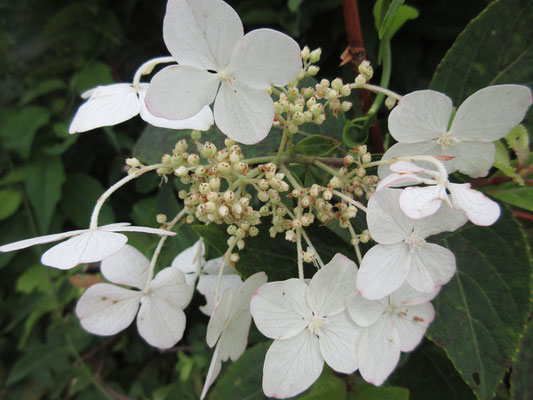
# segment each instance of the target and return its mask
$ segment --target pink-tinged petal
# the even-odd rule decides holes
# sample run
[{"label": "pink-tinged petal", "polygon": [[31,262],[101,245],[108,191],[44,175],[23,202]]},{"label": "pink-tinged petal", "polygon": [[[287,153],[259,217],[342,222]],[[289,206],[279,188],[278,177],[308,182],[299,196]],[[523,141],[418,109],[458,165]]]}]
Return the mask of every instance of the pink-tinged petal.
[{"label": "pink-tinged petal", "polygon": [[191,118],[198,114],[204,107],[210,104],[214,101],[220,83],[220,79],[217,74],[208,72],[197,68],[184,65],[176,65],[167,67],[155,74],[151,81],[145,96],[145,104],[149,113],[157,117],[172,120],[182,120]]},{"label": "pink-tinged petal", "polygon": [[417,187],[409,187],[403,190],[400,196],[399,201],[400,207],[407,216],[413,219],[421,219],[429,216],[437,212],[441,206],[442,200],[446,198],[445,187],[438,185],[431,185],[433,186]]},{"label": "pink-tinged petal", "polygon": [[359,341],[357,351],[357,355],[359,366],[359,370],[363,379],[379,387],[394,370],[399,360],[400,354],[400,345],[397,332],[390,317],[384,316],[374,324],[364,330]]},{"label": "pink-tinged petal", "polygon": [[189,304],[192,298],[192,292],[186,283],[185,278],[183,273],[175,268],[167,267],[158,272],[158,273],[150,283],[150,291],[153,297],[156,297],[163,300],[171,306],[171,307],[184,309]]},{"label": "pink-tinged petal", "polygon": [[322,372],[324,360],[321,354],[318,339],[315,335],[311,334],[309,330],[304,330],[298,335],[286,340],[275,340],[268,350],[266,354],[263,372],[263,382],[262,386],[265,395],[269,397],[280,398],[286,398],[294,396],[302,392],[311,386],[318,378]]},{"label": "pink-tinged petal", "polygon": [[148,278],[149,260],[137,249],[129,245],[125,245],[121,250],[102,261],[100,269],[104,277],[111,282],[122,285],[134,287],[143,290],[146,284]]},{"label": "pink-tinged petal", "polygon": [[243,28],[239,16],[231,7],[221,0],[168,0],[163,27],[163,37],[170,54],[181,64],[193,66],[198,68],[218,70],[229,64],[235,48],[243,37]]},{"label": "pink-tinged petal", "polygon": [[221,84],[220,89],[215,102],[214,111],[215,122],[218,128],[226,135],[237,142],[245,144],[254,144],[259,142],[267,136],[273,123],[274,115],[274,107],[272,99],[266,91],[255,89],[235,79],[232,81],[231,86],[225,81]]},{"label": "pink-tinged petal", "polygon": [[370,233],[373,239],[379,243],[384,244],[392,244],[402,242],[411,233],[416,222],[404,214],[400,208],[400,203],[399,201],[402,190],[396,189],[385,188],[373,194],[368,203],[367,222]]},{"label": "pink-tinged petal", "polygon": [[319,337],[320,350],[325,361],[335,371],[349,374],[353,372],[357,369],[356,344],[361,333],[361,328],[357,327],[350,319],[346,311],[328,317],[324,325],[318,333]]},{"label": "pink-tinged petal", "polygon": [[181,129],[193,129],[202,131],[206,131],[213,125],[214,121],[212,110],[207,105],[202,108],[199,113],[189,118],[181,120],[171,120],[157,117],[150,113],[147,108],[145,102],[145,97],[149,84],[141,84],[140,89],[138,93],[141,106],[140,115],[143,120],[154,126],[158,127],[178,130]]},{"label": "pink-tinged petal", "polygon": [[470,189],[470,184],[455,184],[449,183],[448,188],[452,196],[452,203],[455,208],[464,211],[470,221],[475,224],[481,226],[489,226],[496,222],[500,215],[500,208],[498,204],[487,197],[482,193],[472,189]]},{"label": "pink-tinged petal", "polygon": [[[390,147],[385,153],[381,159],[386,160],[402,157],[405,157],[421,155],[430,155],[434,156],[445,155],[449,155],[436,140],[429,140],[416,143],[397,143]],[[380,165],[378,168],[378,176],[383,179],[388,176],[392,171],[389,165]],[[434,165],[427,162],[417,160],[412,162],[424,169],[433,169]],[[420,174],[421,177],[426,177],[422,174]]]},{"label": "pink-tinged petal", "polygon": [[81,263],[88,263],[100,261],[119,251],[127,243],[127,236],[117,233],[98,230],[90,230],[86,231],[80,235],[73,237],[51,248],[42,255],[41,262],[45,265],[60,269],[70,269]]},{"label": "pink-tinged petal", "polygon": [[412,251],[412,263],[407,277],[407,281],[410,286],[418,291],[426,293],[431,293],[437,288],[447,283],[454,276],[456,269],[456,262],[453,253],[449,250],[436,244],[426,243]]},{"label": "pink-tinged petal", "polygon": [[243,312],[229,322],[222,334],[219,341],[221,346],[221,356],[223,361],[226,361],[230,357],[232,361],[236,361],[243,353],[247,347],[249,330],[251,323],[251,316],[249,312]]},{"label": "pink-tinged petal", "polygon": [[336,314],[342,311],[346,308],[345,301],[346,296],[355,290],[357,267],[353,261],[341,254],[336,254],[331,261],[318,271],[313,277],[307,289],[306,297],[308,305],[315,315],[323,316],[328,316]]},{"label": "pink-tinged petal", "polygon": [[367,327],[373,324],[383,315],[388,304],[388,298],[384,298],[379,300],[369,300],[354,292],[346,298],[348,313],[354,322],[361,327]]},{"label": "pink-tinged petal", "polygon": [[416,220],[413,229],[419,237],[424,238],[443,232],[453,232],[465,224],[468,220],[464,212],[453,209],[447,204],[444,202],[436,213],[426,218]]},{"label": "pink-tinged petal", "polygon": [[284,86],[292,81],[299,74],[302,69],[302,63],[299,45],[290,37],[280,32],[270,29],[257,29],[246,34],[234,53],[234,58],[231,62],[230,73],[232,72],[237,79],[256,89],[265,89],[271,85],[278,86]]},{"label": "pink-tinged petal", "polygon": [[182,338],[186,323],[186,318],[184,312],[173,304],[166,301],[166,298],[158,296],[152,293],[141,298],[141,306],[137,318],[137,327],[140,335],[146,342],[155,347],[162,348],[169,348],[173,346]]},{"label": "pink-tinged petal", "polygon": [[222,333],[229,319],[229,315],[235,295],[234,291],[231,289],[226,289],[222,294],[209,321],[206,336],[206,342],[209,347],[213,347]]},{"label": "pink-tinged petal", "polygon": [[379,244],[371,248],[364,256],[357,277],[357,289],[362,296],[370,300],[376,300],[388,295],[402,285],[407,277],[411,264],[411,254],[409,248],[405,243],[401,242],[396,244],[386,245]]},{"label": "pink-tinged petal", "polygon": [[456,113],[450,130],[458,139],[487,142],[492,142],[503,137],[515,126],[521,122],[532,103],[532,97],[531,90],[526,86],[507,84],[486,87],[474,93],[463,102]]},{"label": "pink-tinged petal", "polygon": [[[204,296],[206,300],[206,305],[198,307],[204,314],[210,317],[214,311],[216,302],[215,299],[215,293],[218,276],[216,275],[201,275],[198,281],[197,288],[198,292]],[[239,275],[233,274],[229,274],[227,275],[223,275],[220,283],[219,292],[223,293],[227,289],[231,289],[236,293],[243,282]]]},{"label": "pink-tinged petal", "polygon": [[130,119],[139,114],[141,107],[139,99],[135,90],[131,84],[122,83],[105,86],[100,86],[84,94],[89,94],[89,98],[85,103],[80,106],[73,119],[69,128],[69,134],[88,131],[100,127],[116,125]]},{"label": "pink-tinged petal", "polygon": [[392,293],[388,298],[391,305],[395,307],[416,305],[426,303],[430,301],[437,296],[440,290],[440,287],[429,293],[424,293],[413,289],[407,282],[397,290]]},{"label": "pink-tinged petal", "polygon": [[475,178],[486,176],[491,168],[495,158],[495,145],[491,142],[464,142],[457,143],[448,148],[448,154],[455,157],[452,160],[443,162],[448,172],[451,173],[457,171],[461,172]]},{"label": "pink-tinged petal", "polygon": [[220,346],[218,343],[214,351],[209,368],[204,384],[201,395],[200,400],[204,399],[210,387],[214,382],[218,376],[221,370],[222,360],[221,360],[219,348]]},{"label": "pink-tinged petal", "polygon": [[113,229],[109,229],[105,227],[101,227],[98,229],[104,231],[108,230],[114,232],[137,232],[153,234],[161,235],[166,236],[175,236],[176,233],[168,230],[148,227],[132,226],[124,226],[122,227],[114,227]]},{"label": "pink-tinged petal", "polygon": [[256,292],[252,298],[250,306],[250,310],[257,328],[267,337],[275,339],[287,339],[296,335],[306,328],[308,324],[307,320],[313,316],[307,304],[306,299],[306,295],[307,285],[299,279],[290,279],[285,281],[268,283],[264,285]]},{"label": "pink-tinged petal", "polygon": [[404,352],[412,351],[422,340],[429,324],[433,321],[435,314],[433,306],[429,302],[424,304],[407,306],[395,308],[394,313],[392,317],[394,325],[398,334],[400,345],[400,350]]},{"label": "pink-tinged petal", "polygon": [[249,313],[251,299],[255,292],[262,286],[267,282],[267,275],[263,272],[257,272],[245,280],[245,282],[241,285],[236,293],[235,301],[232,305],[232,308],[229,316],[229,320],[237,318],[244,313]]},{"label": "pink-tinged petal", "polygon": [[452,113],[452,102],[450,98],[443,94],[432,90],[423,90],[410,93],[402,97],[398,104],[391,112],[388,119],[388,125],[390,133],[398,142],[405,143],[414,143],[426,141],[439,138],[442,133],[446,132],[449,120]]},{"label": "pink-tinged petal", "polygon": [[36,245],[41,244],[48,243],[61,240],[87,232],[86,228],[81,230],[77,230],[42,236],[23,240],[7,244],[0,246],[0,252],[8,252],[22,249]]},{"label": "pink-tinged petal", "polygon": [[113,335],[123,330],[130,325],[138,311],[140,300],[142,296],[142,292],[125,289],[114,285],[103,283],[98,283],[88,288],[78,301],[76,308],[76,314],[80,320],[82,327],[89,332],[99,335]]}]

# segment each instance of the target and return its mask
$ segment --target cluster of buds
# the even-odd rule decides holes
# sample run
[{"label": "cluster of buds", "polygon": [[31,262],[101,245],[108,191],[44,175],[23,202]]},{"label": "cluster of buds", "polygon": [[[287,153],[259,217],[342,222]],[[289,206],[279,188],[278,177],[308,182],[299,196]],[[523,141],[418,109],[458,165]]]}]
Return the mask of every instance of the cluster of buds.
[{"label": "cluster of buds", "polygon": [[359,64],[358,68],[359,74],[355,79],[355,85],[356,87],[360,87],[367,83],[369,81],[370,81],[373,76],[373,69],[370,62],[368,60],[364,60]]}]

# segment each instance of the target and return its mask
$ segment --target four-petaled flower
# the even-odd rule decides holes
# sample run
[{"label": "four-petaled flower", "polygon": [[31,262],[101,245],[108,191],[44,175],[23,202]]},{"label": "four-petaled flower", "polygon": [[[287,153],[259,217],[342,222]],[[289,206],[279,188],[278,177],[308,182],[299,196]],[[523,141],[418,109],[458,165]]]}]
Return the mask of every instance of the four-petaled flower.
[{"label": "four-petaled flower", "polygon": [[221,0],[169,0],[164,21],[163,34],[167,48],[180,65],[167,67],[153,77],[145,99],[147,107],[153,115],[173,120],[189,118],[214,101],[214,120],[219,129],[230,138],[240,143],[249,144],[257,143],[266,137],[271,128],[274,117],[274,107],[272,99],[265,89],[273,85],[282,86],[288,84],[300,73],[302,66],[299,46],[293,39],[279,32],[268,29],[257,29],[244,35],[240,18],[232,8]]},{"label": "four-petaled flower", "polygon": [[256,325],[265,336],[275,339],[266,355],[263,372],[263,390],[266,396],[280,398],[291,397],[307,389],[320,375],[323,368],[324,361],[337,372],[352,373],[357,369],[355,346],[360,330],[350,319],[346,311],[345,298],[353,291],[357,268],[355,264],[343,255],[337,254],[329,263],[315,274],[308,286],[304,281],[297,279],[289,279],[285,281],[269,283],[260,288],[252,299],[250,309]]},{"label": "four-petaled flower", "polygon": [[[132,246],[126,245],[117,253],[105,259],[101,265],[101,272],[108,281],[118,284],[100,283],[90,286],[77,302],[76,312],[83,328],[94,334],[101,335],[113,335],[128,327],[137,314],[137,328],[140,334],[150,345],[160,348],[169,348],[175,345],[182,337],[185,328],[186,318],[183,310],[189,303],[191,299],[191,293],[186,283],[183,273],[175,268],[168,267],[163,269],[151,280],[150,274],[149,261],[145,256]],[[117,285],[129,286],[140,290],[127,289]]]}]

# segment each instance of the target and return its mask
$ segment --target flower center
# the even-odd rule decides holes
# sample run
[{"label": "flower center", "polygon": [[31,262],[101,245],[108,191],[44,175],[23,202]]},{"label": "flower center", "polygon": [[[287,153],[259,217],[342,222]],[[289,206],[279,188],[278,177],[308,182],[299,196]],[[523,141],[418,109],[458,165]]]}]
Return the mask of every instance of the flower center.
[{"label": "flower center", "polygon": [[311,333],[316,335],[318,336],[319,331],[322,329],[326,321],[326,317],[323,317],[316,315],[313,312],[313,317],[309,320],[309,324],[307,328],[311,331]]},{"label": "flower center", "polygon": [[235,78],[233,75],[224,70],[223,70],[219,72],[218,71],[218,75],[222,81],[225,81],[231,88],[232,84],[232,83]]},{"label": "flower center", "polygon": [[454,137],[453,138],[453,134],[448,132],[448,133],[441,134],[441,136],[437,141],[441,146],[443,150],[445,150],[450,146],[454,147],[452,146],[456,143],[460,141]]},{"label": "flower center", "polygon": [[412,251],[417,248],[421,248],[426,242],[425,240],[417,235],[416,232],[412,232],[411,234],[404,239],[404,241],[409,247],[410,251]]}]

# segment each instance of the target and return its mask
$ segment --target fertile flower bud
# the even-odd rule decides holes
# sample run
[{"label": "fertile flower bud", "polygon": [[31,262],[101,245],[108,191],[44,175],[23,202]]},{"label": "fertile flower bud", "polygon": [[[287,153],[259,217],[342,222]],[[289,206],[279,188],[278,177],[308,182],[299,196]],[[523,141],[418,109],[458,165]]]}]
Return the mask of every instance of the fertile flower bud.
[{"label": "fertile flower bud", "polygon": [[365,153],[362,157],[363,164],[364,163],[370,163],[372,159],[370,153]]},{"label": "fertile flower bud", "polygon": [[227,229],[227,233],[230,235],[235,235],[237,231],[237,227],[234,225],[229,225]]},{"label": "fertile flower bud", "polygon": [[333,188],[338,188],[342,186],[342,182],[340,178],[337,176],[333,176],[335,177],[332,177],[329,183]]},{"label": "fertile flower bud", "polygon": [[226,175],[230,173],[231,172],[231,168],[230,164],[225,162],[222,162],[218,164],[218,170],[221,175]]},{"label": "fertile flower bud", "polygon": [[252,237],[254,237],[258,235],[259,231],[257,227],[253,226],[251,226],[249,230],[249,235]]},{"label": "fertile flower bud", "polygon": [[125,161],[125,163],[129,166],[133,168],[139,167],[143,166],[137,158],[127,158]]},{"label": "fertile flower bud", "polygon": [[217,149],[215,145],[213,143],[209,142],[205,142],[205,143],[200,153],[204,158],[210,158],[215,156],[217,151]]},{"label": "fertile flower bud", "polygon": [[174,171],[177,176],[179,177],[183,177],[187,175],[188,173],[188,168],[184,166],[181,166]]},{"label": "fertile flower bud", "polygon": [[209,184],[204,182],[199,185],[199,192],[204,195],[206,195],[210,190],[210,186]]},{"label": "fertile flower bud", "polygon": [[328,201],[331,200],[332,196],[332,192],[328,189],[327,189],[323,192],[323,196],[324,200]]},{"label": "fertile flower bud", "polygon": [[232,253],[230,257],[230,261],[234,263],[238,262],[240,258],[239,254],[235,253]]},{"label": "fertile flower bud", "polygon": [[363,75],[359,74],[355,79],[355,87],[361,87],[366,84],[366,79]]},{"label": "fertile flower bud", "polygon": [[197,130],[193,130],[191,133],[191,139],[194,141],[199,141],[201,139],[202,133],[202,132]]},{"label": "fertile flower bud", "polygon": [[308,67],[307,71],[310,76],[315,76],[317,75],[319,71],[319,67],[314,65],[312,65]]},{"label": "fertile flower bud", "polygon": [[317,184],[313,184],[310,189],[310,195],[314,197],[317,197],[319,195],[321,187]]},{"label": "fertile flower bud", "polygon": [[366,80],[370,80],[373,76],[373,69],[369,61],[367,60],[363,60],[365,61],[361,62],[358,68],[359,73],[363,75],[366,79]]},{"label": "fertile flower bud", "polygon": [[188,145],[185,139],[181,139],[181,140],[177,142],[175,146],[175,150],[179,152],[179,153],[183,152],[187,149]]},{"label": "fertile flower bud", "polygon": [[317,48],[311,52],[309,58],[309,62],[313,64],[319,61],[322,53],[322,49],[321,48]]},{"label": "fertile flower bud", "polygon": [[385,101],[385,105],[388,109],[392,109],[396,104],[396,99],[392,97],[388,96]]},{"label": "fertile flower bud", "polygon": [[164,214],[157,214],[156,216],[156,220],[159,224],[163,224],[167,222],[167,216]]},{"label": "fertile flower bud", "polygon": [[227,138],[226,138],[224,142],[226,147],[228,147],[228,148],[234,145],[235,145],[235,141],[231,139]]},{"label": "fertile flower bud", "polygon": [[361,234],[360,237],[360,241],[363,243],[367,243],[370,239],[371,238],[370,234],[368,230],[364,230]]},{"label": "fertile flower bud", "polygon": [[305,99],[308,99],[314,95],[314,89],[312,88],[303,88],[302,90],[302,94]]},{"label": "fertile flower bud", "polygon": [[308,46],[305,46],[301,51],[301,56],[303,60],[304,61],[305,61],[309,58],[310,54],[310,50]]},{"label": "fertile flower bud", "polygon": [[213,177],[209,180],[209,184],[212,190],[217,191],[219,190],[221,182],[219,177]]},{"label": "fertile flower bud", "polygon": [[347,112],[348,111],[352,108],[353,104],[352,102],[344,101],[343,101],[340,106],[340,108],[343,112]]}]

